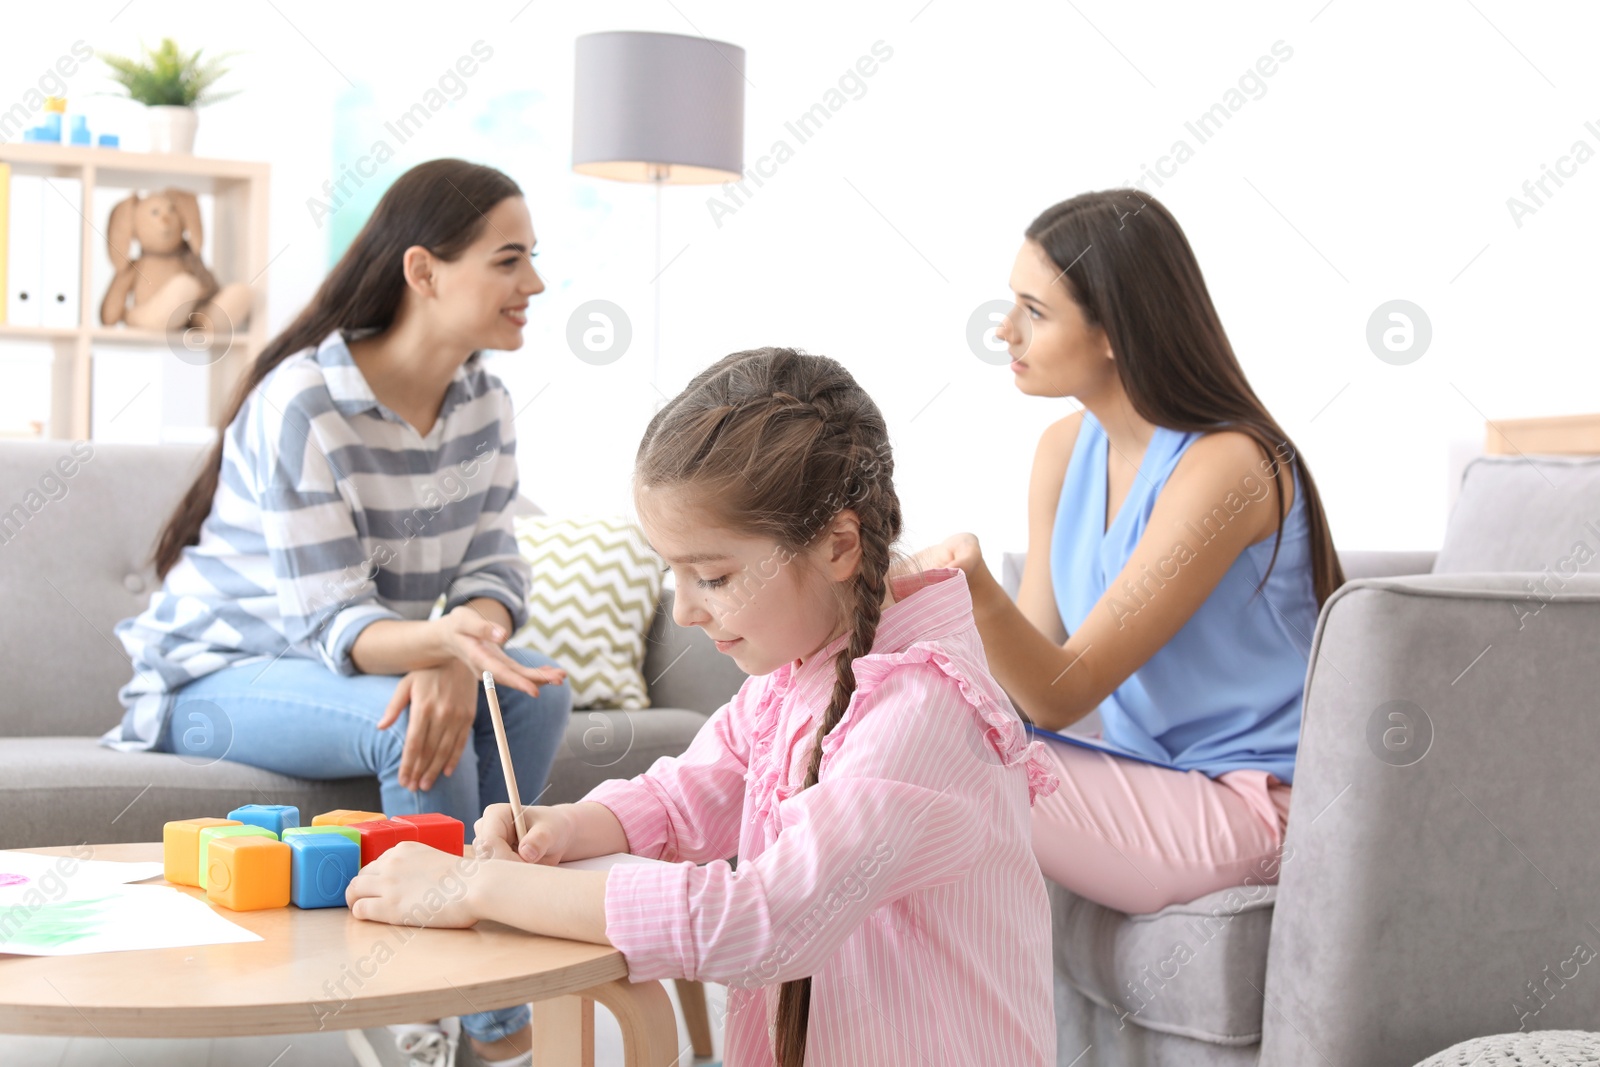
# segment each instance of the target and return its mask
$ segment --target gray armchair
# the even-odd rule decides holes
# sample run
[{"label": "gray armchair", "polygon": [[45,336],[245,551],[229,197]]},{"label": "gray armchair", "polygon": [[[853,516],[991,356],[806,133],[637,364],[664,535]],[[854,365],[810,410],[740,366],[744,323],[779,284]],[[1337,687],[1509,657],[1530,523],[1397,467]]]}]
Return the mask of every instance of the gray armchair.
[{"label": "gray armchair", "polygon": [[[96,739],[122,715],[115,694],[132,670],[112,628],[119,619],[142,611],[156,582],[145,561],[160,525],[191,478],[201,452],[195,448],[56,442],[0,444],[0,585],[6,600],[0,635],[0,848],[160,840],[164,821],[225,812],[249,802],[294,804],[311,813],[338,808],[377,809],[376,779],[315,781],[293,778],[227,761],[201,765],[167,753],[120,753],[100,746]],[[662,755],[681,753],[706,719],[739,687],[745,675],[698,630],[673,625],[669,591],[648,634],[644,671],[655,707],[635,712],[575,712],[552,772],[546,801],[573,800],[607,777],[633,776]]]},{"label": "gray armchair", "polygon": [[1591,1029],[1600,1012],[1600,782],[1593,765],[1600,743],[1595,646],[1600,627],[1600,459],[1483,457],[1468,465],[1442,549],[1434,553],[1340,553],[1349,580],[1323,607],[1314,639],[1292,805],[1278,886],[1224,891],[1148,915],[1124,915],[1052,886],[1060,1064],[1120,1065],[1408,1065],[1463,1039],[1519,1029]]}]

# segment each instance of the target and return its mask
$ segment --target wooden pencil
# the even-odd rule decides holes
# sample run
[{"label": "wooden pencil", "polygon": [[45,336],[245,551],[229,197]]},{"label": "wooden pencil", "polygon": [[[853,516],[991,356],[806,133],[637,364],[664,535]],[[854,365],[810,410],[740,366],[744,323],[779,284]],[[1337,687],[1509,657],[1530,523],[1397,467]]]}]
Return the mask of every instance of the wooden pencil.
[{"label": "wooden pencil", "polygon": [[493,677],[487,669],[482,676],[500,755],[510,803],[514,818],[516,838],[512,843],[513,850],[519,846],[527,831],[524,810],[521,802]]}]

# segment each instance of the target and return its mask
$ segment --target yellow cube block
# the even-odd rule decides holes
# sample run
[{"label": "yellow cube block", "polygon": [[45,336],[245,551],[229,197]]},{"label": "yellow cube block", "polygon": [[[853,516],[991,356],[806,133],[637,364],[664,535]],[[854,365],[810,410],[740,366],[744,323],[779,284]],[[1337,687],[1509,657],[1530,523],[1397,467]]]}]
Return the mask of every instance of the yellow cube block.
[{"label": "yellow cube block", "polygon": [[215,839],[210,844],[207,895],[211,902],[236,911],[257,910],[287,907],[290,902],[292,849],[279,839],[253,835],[239,835]]},{"label": "yellow cube block", "polygon": [[388,817],[382,813],[344,809],[337,809],[314,816],[312,822],[312,826],[343,826],[366,821],[384,820]]},{"label": "yellow cube block", "polygon": [[199,887],[198,866],[199,831],[209,827],[241,825],[238,820],[208,817],[168,822],[164,824],[163,837],[164,877],[169,883]]}]

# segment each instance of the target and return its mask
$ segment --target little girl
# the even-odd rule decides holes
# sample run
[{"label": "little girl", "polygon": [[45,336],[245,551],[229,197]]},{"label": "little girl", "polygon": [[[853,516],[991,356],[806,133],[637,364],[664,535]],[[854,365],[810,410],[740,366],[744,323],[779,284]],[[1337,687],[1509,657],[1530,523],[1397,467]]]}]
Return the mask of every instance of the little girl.
[{"label": "little girl", "polygon": [[[700,627],[751,676],[678,758],[662,758],[636,779],[605,782],[576,804],[527,808],[528,832],[514,849],[510,805],[494,804],[476,825],[479,856],[464,894],[440,908],[437,886],[460,862],[441,852],[402,844],[362,870],[347,894],[355,918],[398,922],[430,896],[430,925],[466,927],[485,917],[536,933],[614,945],[623,952],[633,980],[688,978],[729,986],[724,1048],[728,1065],[983,1063],[1047,1065],[1055,1062],[1049,915],[1044,883],[1030,845],[1030,804],[1057,786],[987,666],[960,569],[914,572],[894,549],[902,528],[885,423],[877,407],[840,364],[825,357],[772,348],[732,354],[701,373],[651,420],[637,454],[633,492],[641,525],[676,576],[675,622]],[[668,861],[592,871],[554,869],[553,864],[618,851]]]}]

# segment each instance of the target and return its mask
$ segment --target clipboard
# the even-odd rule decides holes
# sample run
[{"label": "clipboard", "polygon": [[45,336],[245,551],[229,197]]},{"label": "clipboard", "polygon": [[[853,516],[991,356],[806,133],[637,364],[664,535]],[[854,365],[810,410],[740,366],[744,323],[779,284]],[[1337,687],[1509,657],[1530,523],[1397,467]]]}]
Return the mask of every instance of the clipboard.
[{"label": "clipboard", "polygon": [[1068,734],[1055,732],[1038,727],[1030,723],[1024,723],[1030,735],[1058,740],[1068,744],[1118,757],[1177,771],[1186,770],[1169,762],[1155,759],[1133,752],[1097,738],[1079,734]]}]

